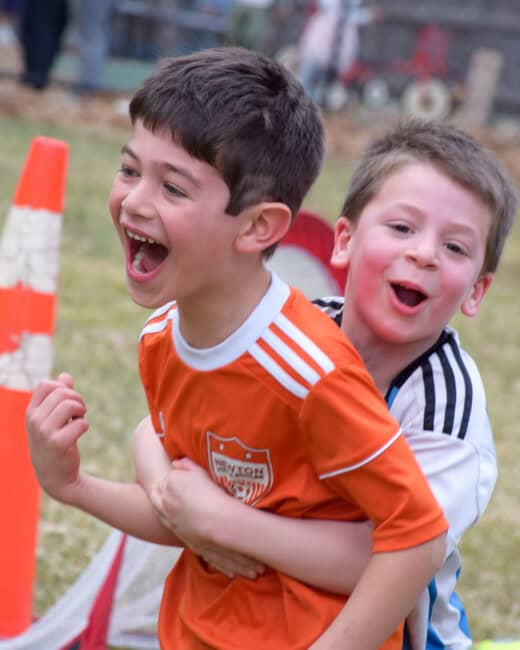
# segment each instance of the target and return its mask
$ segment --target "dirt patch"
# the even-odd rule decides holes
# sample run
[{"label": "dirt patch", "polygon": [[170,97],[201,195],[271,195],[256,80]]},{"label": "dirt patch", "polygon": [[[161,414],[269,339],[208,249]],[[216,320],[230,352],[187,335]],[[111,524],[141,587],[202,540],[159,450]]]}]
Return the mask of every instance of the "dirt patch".
[{"label": "dirt patch", "polygon": [[18,117],[33,121],[38,121],[72,127],[79,127],[101,133],[117,126],[128,127],[127,107],[129,99],[123,95],[111,94],[88,97],[80,97],[74,94],[68,85],[53,83],[42,92],[34,90],[19,83],[18,78],[21,70],[20,53],[16,44],[2,44],[0,48],[0,114]]},{"label": "dirt patch", "polygon": [[41,93],[22,86],[13,80],[3,78],[0,82],[0,113],[30,120],[52,123],[73,127],[79,126],[86,127],[95,131],[102,131],[113,126],[128,126],[128,118],[126,113],[127,101],[123,98],[80,98],[68,91],[52,87]]}]

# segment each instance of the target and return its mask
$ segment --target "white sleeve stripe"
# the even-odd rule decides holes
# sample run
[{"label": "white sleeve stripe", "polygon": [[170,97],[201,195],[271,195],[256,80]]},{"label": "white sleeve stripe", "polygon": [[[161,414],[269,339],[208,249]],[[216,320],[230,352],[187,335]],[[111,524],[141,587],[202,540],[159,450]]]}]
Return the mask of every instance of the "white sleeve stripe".
[{"label": "white sleeve stripe", "polygon": [[309,392],[307,388],[296,381],[256,343],[249,349],[249,351],[252,357],[284,387],[299,398],[304,399]]},{"label": "white sleeve stripe", "polygon": [[333,362],[320,348],[289,320],[281,313],[274,322],[283,332],[309,355],[316,363],[316,364],[326,372],[330,372],[336,367]]},{"label": "white sleeve stripe", "polygon": [[385,451],[398,439],[402,432],[400,428],[395,435],[380,448],[375,452],[364,460],[357,463],[353,465],[320,475],[319,478],[321,480],[329,478],[342,474],[353,471],[367,464],[379,456]]},{"label": "white sleeve stripe", "polygon": [[449,344],[458,367],[462,376],[465,390],[465,394],[463,404],[464,408],[459,432],[457,437],[461,439],[465,437],[467,430],[471,413],[473,400],[473,388],[470,376],[461,356],[459,347],[455,343],[455,341],[451,337]]},{"label": "white sleeve stripe", "polygon": [[262,339],[291,366],[291,368],[303,378],[308,384],[313,385],[321,379],[320,375],[280,338],[273,331],[268,329],[263,335]]},{"label": "white sleeve stripe", "polygon": [[145,326],[141,332],[139,338],[139,342],[147,334],[156,333],[165,329],[169,320],[173,319],[173,311],[169,311],[165,317],[161,321],[157,321],[149,324]]},{"label": "white sleeve stripe", "polygon": [[157,309],[147,318],[146,323],[150,322],[151,320],[160,316],[169,311],[171,308],[175,303],[175,301],[170,301]]},{"label": "white sleeve stripe", "polygon": [[[434,431],[463,439],[466,435],[472,413],[473,404],[473,381],[462,357],[457,342],[452,335],[448,335],[418,366],[419,372],[418,379],[422,380],[423,386],[424,403],[423,428],[428,431]],[[415,372],[415,368],[412,373],[404,379],[408,380]]]}]

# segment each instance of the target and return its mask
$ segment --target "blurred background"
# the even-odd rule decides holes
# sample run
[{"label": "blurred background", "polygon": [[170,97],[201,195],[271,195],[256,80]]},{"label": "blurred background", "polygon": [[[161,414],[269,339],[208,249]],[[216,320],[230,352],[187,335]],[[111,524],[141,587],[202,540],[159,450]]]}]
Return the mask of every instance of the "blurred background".
[{"label": "blurred background", "polygon": [[[360,102],[368,108],[381,108],[397,102],[403,110],[437,118],[463,109],[472,111],[474,121],[502,115],[516,115],[520,110],[520,3],[513,0],[391,0],[371,4],[356,0],[83,0],[2,0],[0,7],[0,75],[13,78],[29,87],[44,90],[50,82],[67,86],[79,96],[130,92],[160,56],[176,55],[219,44],[243,45],[283,59],[306,81],[326,110],[334,112]],[[316,75],[318,62],[322,72],[319,84]]]}]

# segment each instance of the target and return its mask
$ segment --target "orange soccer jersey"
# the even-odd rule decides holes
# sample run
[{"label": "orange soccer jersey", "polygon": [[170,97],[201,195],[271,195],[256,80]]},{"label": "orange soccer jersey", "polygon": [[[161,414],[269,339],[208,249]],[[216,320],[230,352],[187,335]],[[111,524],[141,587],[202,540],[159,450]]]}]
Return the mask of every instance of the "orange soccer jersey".
[{"label": "orange soccer jersey", "polygon": [[[446,523],[413,456],[355,350],[334,323],[296,291],[290,289],[274,275],[269,290],[247,321],[224,342],[211,349],[193,349],[184,341],[179,330],[175,305],[170,303],[151,316],[142,332],[139,349],[140,369],[155,430],[164,437],[164,445],[171,458],[189,457],[204,467],[222,488],[247,504],[286,516],[346,520],[373,519],[375,526],[373,536],[374,552],[399,550],[425,542],[446,530]],[[316,589],[272,570],[253,581],[241,578],[227,579],[186,549],[166,580],[159,620],[159,635],[162,649],[293,650],[308,648],[333,621],[347,598]],[[398,634],[383,647],[401,649]]]}]

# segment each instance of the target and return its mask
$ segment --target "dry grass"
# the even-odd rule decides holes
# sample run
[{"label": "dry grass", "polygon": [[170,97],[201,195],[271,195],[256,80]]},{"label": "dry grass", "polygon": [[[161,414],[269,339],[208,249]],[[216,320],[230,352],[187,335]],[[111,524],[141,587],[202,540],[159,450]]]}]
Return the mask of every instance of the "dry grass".
[{"label": "dry grass", "polygon": [[[0,220],[7,212],[18,175],[32,137],[41,133],[66,140],[70,146],[70,163],[63,237],[55,363],[55,371],[70,370],[89,407],[91,429],[81,444],[84,465],[90,471],[115,478],[130,478],[129,435],[133,426],[146,410],[136,366],[136,337],[147,313],[133,305],[126,295],[120,251],[108,217],[106,201],[110,184],[118,163],[118,152],[125,136],[116,132],[100,135],[12,118],[0,118],[2,154],[0,161]],[[475,638],[520,636],[520,572],[517,555],[520,544],[520,479],[517,460],[520,456],[518,425],[520,418],[520,323],[517,288],[520,272],[520,235],[518,227],[508,246],[502,267],[479,317],[472,322],[456,320],[466,347],[478,361],[485,381],[500,460],[500,478],[492,504],[482,522],[468,534],[463,546],[464,567],[460,593],[467,607]],[[86,564],[105,536],[107,528],[80,512],[59,505],[43,497],[37,559],[38,569],[34,611],[41,613],[58,598]],[[349,162],[330,159],[318,183],[309,196],[306,206],[333,220],[335,216],[348,178]]]}]

